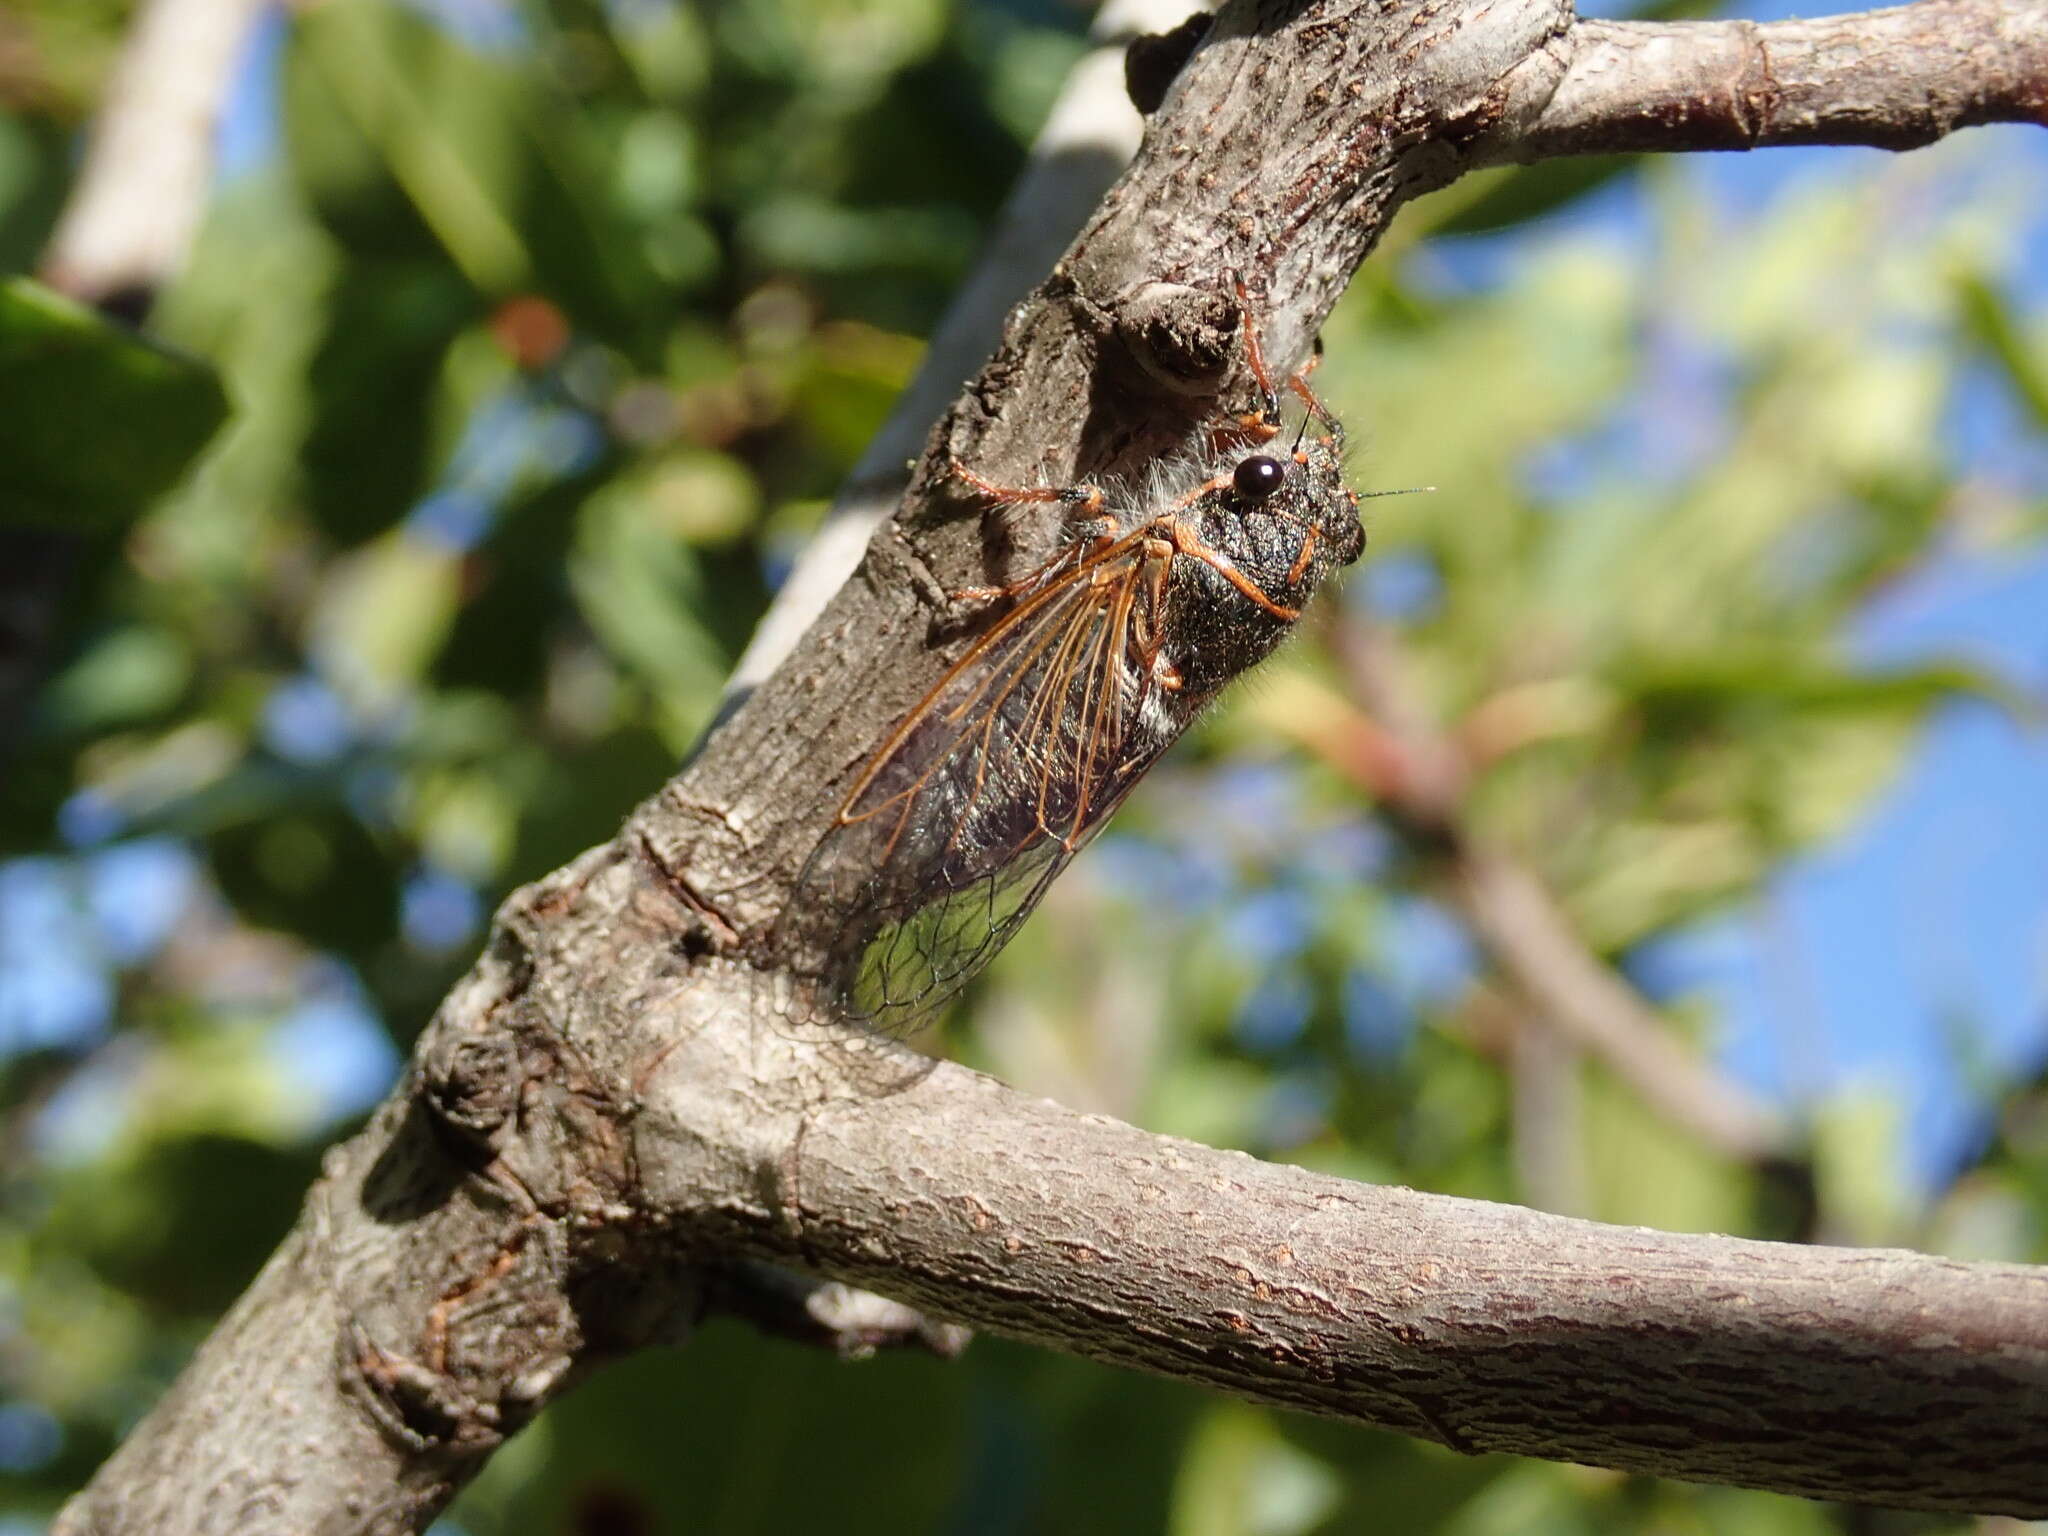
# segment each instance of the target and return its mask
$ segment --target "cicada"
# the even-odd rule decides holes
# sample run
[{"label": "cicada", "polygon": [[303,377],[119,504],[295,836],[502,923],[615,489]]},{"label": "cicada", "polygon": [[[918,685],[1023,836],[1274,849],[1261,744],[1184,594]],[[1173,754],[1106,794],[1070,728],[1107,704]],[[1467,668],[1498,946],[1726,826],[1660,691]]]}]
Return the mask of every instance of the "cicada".
[{"label": "cicada", "polygon": [[1056,502],[1068,510],[1062,545],[1049,560],[1014,582],[956,595],[987,610],[971,643],[861,769],[802,875],[778,929],[778,964],[838,1016],[897,1036],[915,1031],[963,988],[1017,930],[1065,866],[1211,699],[1281,643],[1328,572],[1357,558],[1365,542],[1357,497],[1342,480],[1342,429],[1298,374],[1289,384],[1307,410],[1291,445],[1275,452],[1281,410],[1246,306],[1243,329],[1257,407],[1206,426],[1190,449],[1131,484],[1009,489],[954,461],[950,474],[992,508]]}]

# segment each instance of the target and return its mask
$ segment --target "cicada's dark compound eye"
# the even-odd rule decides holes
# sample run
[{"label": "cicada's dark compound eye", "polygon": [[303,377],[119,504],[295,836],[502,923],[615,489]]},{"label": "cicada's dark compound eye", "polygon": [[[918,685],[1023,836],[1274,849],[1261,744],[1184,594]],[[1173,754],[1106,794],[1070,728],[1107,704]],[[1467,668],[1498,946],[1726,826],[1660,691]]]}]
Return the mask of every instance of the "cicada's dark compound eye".
[{"label": "cicada's dark compound eye", "polygon": [[1243,460],[1234,471],[1233,482],[1236,491],[1244,500],[1254,503],[1264,501],[1279,489],[1285,478],[1285,469],[1278,460],[1264,455],[1254,455]]}]

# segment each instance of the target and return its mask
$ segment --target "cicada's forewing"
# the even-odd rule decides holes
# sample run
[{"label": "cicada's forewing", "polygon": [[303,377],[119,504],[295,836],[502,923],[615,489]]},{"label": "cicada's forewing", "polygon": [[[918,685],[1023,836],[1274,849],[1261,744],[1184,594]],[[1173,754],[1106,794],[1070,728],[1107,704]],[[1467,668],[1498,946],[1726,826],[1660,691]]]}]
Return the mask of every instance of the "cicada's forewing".
[{"label": "cicada's forewing", "polygon": [[908,1036],[930,1021],[1010,939],[1075,851],[1059,839],[1041,837],[1014,860],[960,890],[943,893],[900,919],[890,919],[861,947],[844,995],[846,1015],[892,1036]]},{"label": "cicada's forewing", "polygon": [[1148,577],[1142,543],[1130,536],[1057,569],[994,623],[905,720],[864,771],[797,885],[787,919],[800,970],[810,970],[851,1019],[898,1036],[912,1032],[951,999],[1009,939],[1060,871],[1179,731],[1161,705],[1153,666],[1159,585]]}]

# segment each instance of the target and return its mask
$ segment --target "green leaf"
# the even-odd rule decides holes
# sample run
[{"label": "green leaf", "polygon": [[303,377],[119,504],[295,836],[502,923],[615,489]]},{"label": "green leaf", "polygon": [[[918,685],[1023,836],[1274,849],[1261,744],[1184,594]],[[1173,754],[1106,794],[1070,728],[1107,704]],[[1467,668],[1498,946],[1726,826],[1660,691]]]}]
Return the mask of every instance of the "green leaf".
[{"label": "green leaf", "polygon": [[1778,706],[1813,711],[1917,714],[1951,697],[1975,698],[2025,715],[2029,701],[1991,674],[1967,666],[1943,663],[1871,674],[1809,660],[1786,648],[1759,646],[1729,647],[1714,655],[1633,658],[1611,669],[1612,681],[1644,709],[1680,721],[1737,708],[1755,713]]},{"label": "green leaf", "polygon": [[365,710],[385,709],[416,686],[444,642],[460,600],[461,555],[435,542],[401,529],[390,531],[334,563],[310,615],[308,645],[344,694]]},{"label": "green leaf", "polygon": [[132,625],[105,634],[52,683],[42,706],[48,723],[60,732],[81,733],[154,717],[177,703],[191,680],[192,658],[189,649],[175,633],[156,626]]},{"label": "green leaf", "polygon": [[1812,1115],[1813,1153],[1821,1203],[1831,1223],[1831,1240],[1867,1246],[1898,1244],[1913,1240],[1917,1211],[1900,1172],[1907,1159],[1901,1144],[1905,1111],[1894,1094],[1868,1084],[1836,1093]]},{"label": "green leaf", "polygon": [[282,1236],[318,1163],[312,1149],[279,1146],[230,1129],[182,1128],[126,1146],[112,1166],[92,1165],[59,1182],[43,1240],[77,1251],[107,1282],[121,1287],[156,1315],[183,1313],[203,1318],[226,1308]]},{"label": "green leaf", "polygon": [[[456,1513],[463,1528],[480,1536],[513,1536],[593,1528],[593,1511],[602,1511],[626,1529],[666,1529],[666,1515],[689,1506],[703,1512],[703,1529],[730,1532],[829,1531],[851,1533],[992,1529],[986,1521],[945,1520],[976,1449],[971,1376],[945,1361],[893,1351],[853,1369],[826,1352],[762,1338],[730,1322],[715,1322],[693,1336],[687,1355],[647,1350],[609,1367],[595,1380],[551,1408],[542,1421],[489,1464]],[[904,1478],[904,1460],[914,1459],[923,1476]],[[1014,1482],[1000,1490],[1017,1498]]]},{"label": "green leaf", "polygon": [[[479,52],[399,5],[360,4],[317,13],[296,27],[284,78],[292,160],[321,219],[352,247],[412,260],[438,254],[486,301],[541,291],[574,322],[651,363],[662,329],[661,287],[639,239],[650,212],[666,225],[684,208],[694,174],[686,162],[662,166],[659,150],[644,132],[630,174],[611,132],[527,54]],[[638,196],[661,203],[654,211],[617,197],[623,175]],[[654,124],[673,140],[694,142],[680,120]]]},{"label": "green leaf", "polygon": [[1980,273],[1964,276],[1957,284],[1965,322],[1981,346],[2001,368],[2038,429],[2048,432],[2048,357],[2039,344],[2026,336],[2024,327],[2002,295]]},{"label": "green leaf", "polygon": [[221,890],[250,923],[285,930],[313,944],[357,956],[388,942],[396,930],[399,899],[397,877],[389,851],[355,818],[339,807],[308,806],[302,810],[225,827],[210,840],[211,868]]},{"label": "green leaf", "polygon": [[[701,619],[716,600],[703,556],[661,520],[684,514],[659,491],[663,465],[657,464],[642,473],[620,477],[584,505],[569,566],[569,582],[584,619],[610,654],[655,692],[669,718],[666,724],[678,751],[695,738],[730,666],[730,657]],[[723,471],[712,470],[702,478],[729,498],[737,485]],[[733,513],[704,510],[707,526],[729,526]],[[700,457],[698,468],[709,466],[717,456]]]},{"label": "green leaf", "polygon": [[201,363],[149,342],[28,279],[0,279],[0,464],[5,464],[8,490],[0,499],[0,524],[43,524],[90,530],[122,528],[179,478],[227,417],[227,400],[215,375]]}]

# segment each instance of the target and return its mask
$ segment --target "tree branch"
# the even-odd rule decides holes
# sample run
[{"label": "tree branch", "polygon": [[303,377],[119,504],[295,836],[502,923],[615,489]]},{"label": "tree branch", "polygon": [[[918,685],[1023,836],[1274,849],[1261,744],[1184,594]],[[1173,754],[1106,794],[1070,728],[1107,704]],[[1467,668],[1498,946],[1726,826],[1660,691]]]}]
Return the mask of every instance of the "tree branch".
[{"label": "tree branch", "polygon": [[[1144,149],[1037,293],[1010,312],[996,354],[944,417],[901,509],[786,663],[749,693],[688,768],[638,811],[619,839],[507,899],[486,952],[421,1035],[412,1070],[362,1134],[332,1151],[297,1228],[165,1398],[58,1520],[59,1532],[392,1532],[420,1529],[502,1439],[606,1355],[686,1333],[736,1259],[785,1263],[1017,1336],[1443,1441],[1850,1498],[2048,1515],[2048,1276],[2021,1268],[1629,1231],[1271,1167],[1065,1110],[855,1033],[795,1030],[777,1012],[767,935],[850,779],[964,643],[944,595],[992,575],[982,523],[940,494],[945,451],[1006,484],[1133,470],[1199,436],[1241,367],[1229,273],[1251,287],[1275,367],[1297,362],[1355,266],[1405,200],[1505,153],[1515,74],[1573,27],[1563,0],[1240,0],[1220,14],[1150,120]],[[1056,514],[1011,530],[1025,562],[1060,537]]]},{"label": "tree branch", "polygon": [[[1166,1138],[1016,1094],[987,1079],[944,1065],[909,1090],[879,1101],[846,1099],[807,1112],[784,1178],[749,1201],[671,1188],[684,1207],[723,1206],[718,1223],[730,1243],[904,1296],[928,1311],[1054,1348],[1212,1385],[1249,1400],[1373,1423],[1472,1452],[1507,1451],[1826,1497],[1930,1507],[2048,1509],[2048,1473],[2028,1450],[2048,1428],[2048,1272],[1887,1252],[1822,1249],[1608,1227],[1506,1207],[1355,1184]],[[694,1145],[671,1161],[664,1127],[704,1124],[696,1082],[664,1071],[649,1102],[642,1167],[703,1167]]]},{"label": "tree branch", "polygon": [[181,269],[207,204],[217,121],[252,28],[266,0],[150,0],[135,20],[107,89],[78,178],[37,272],[46,284],[94,306],[140,324],[160,287]]},{"label": "tree branch", "polygon": [[1558,1034],[1600,1058],[1653,1109],[1727,1156],[1758,1164],[1788,1156],[1793,1142],[1784,1119],[1677,1040],[1638,993],[1584,945],[1534,871],[1501,852],[1467,844],[1454,856],[1451,878],[1459,907],[1488,952]]},{"label": "tree branch", "polygon": [[[712,975],[677,976],[672,918],[637,859],[604,851],[509,903],[494,951],[436,1021],[411,1090],[331,1159],[297,1232],[102,1482],[124,1502],[76,1506],[60,1530],[405,1530],[548,1396],[608,1352],[686,1333],[719,1269],[740,1257],[794,1265],[1010,1336],[1220,1387],[1247,1399],[1378,1424],[1473,1452],[1503,1450],[1828,1497],[2031,1514],[2048,1510],[2048,1466],[2030,1452],[2048,1432],[2048,1272],[1888,1252],[1819,1249],[1611,1227],[1276,1167],[1079,1113],[871,1040],[805,1040],[757,1025]],[[208,1467],[242,1468],[280,1401],[307,1405],[269,1482],[196,1490],[172,1474],[172,1451]],[[322,1524],[342,1476],[375,1494],[371,1515]],[[599,1051],[639,1072],[603,1080],[592,1071]],[[878,1067],[910,1085],[878,1098],[870,1088]],[[179,1437],[150,1432],[170,1414],[186,1421]]]},{"label": "tree branch", "polygon": [[2048,123],[2048,8],[2012,0],[1923,0],[1894,9],[1775,23],[1580,21],[1508,76],[1510,131],[1502,138],[1500,159],[1523,162],[1564,155],[1634,151],[1739,150],[1797,144],[1858,145],[1900,150],[1924,146],[1960,128],[1995,122]]}]

